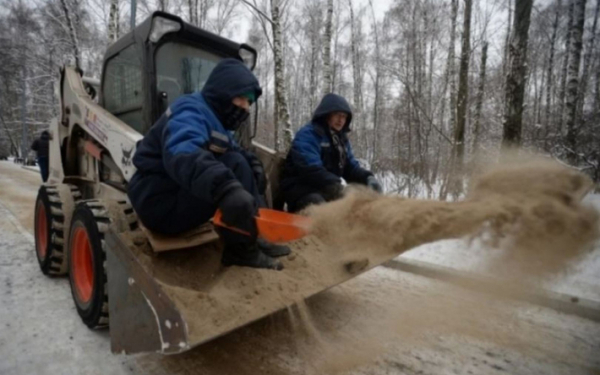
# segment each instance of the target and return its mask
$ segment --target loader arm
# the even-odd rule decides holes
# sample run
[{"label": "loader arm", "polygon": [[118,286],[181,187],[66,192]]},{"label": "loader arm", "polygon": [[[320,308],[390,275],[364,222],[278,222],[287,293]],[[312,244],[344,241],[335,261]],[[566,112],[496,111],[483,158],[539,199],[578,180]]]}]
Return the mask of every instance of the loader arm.
[{"label": "loader arm", "polygon": [[[143,138],[141,134],[110,113],[95,102],[86,90],[81,76],[75,68],[66,66],[61,73],[61,99],[62,117],[60,122],[55,125],[54,133],[58,133],[61,145],[68,136],[73,143],[78,136],[83,144],[83,151],[104,164],[115,172],[120,173],[125,181],[129,181],[135,172],[135,168],[131,161],[136,147],[136,143]],[[67,153],[77,152],[77,146],[66,149]],[[68,154],[66,159],[76,160]],[[93,179],[93,175],[87,176]],[[77,133],[77,129],[82,131]],[[70,173],[65,173],[66,177]]]}]

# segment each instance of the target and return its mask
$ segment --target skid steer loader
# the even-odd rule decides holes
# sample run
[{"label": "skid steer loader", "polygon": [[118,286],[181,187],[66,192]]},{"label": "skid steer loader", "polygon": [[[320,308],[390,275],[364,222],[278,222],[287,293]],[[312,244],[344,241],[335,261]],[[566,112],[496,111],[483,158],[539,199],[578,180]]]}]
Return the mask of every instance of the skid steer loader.
[{"label": "skid steer loader", "polygon": [[[59,82],[60,114],[50,125],[49,181],[40,187],[35,207],[35,241],[37,258],[42,272],[47,275],[69,275],[73,301],[83,322],[92,329],[110,326],[111,348],[114,353],[158,352],[166,354],[180,353],[349,279],[371,267],[388,260],[395,255],[371,259],[360,267],[344,267],[343,263],[320,262],[318,266],[294,260],[293,254],[286,261],[286,269],[280,272],[236,267],[223,268],[220,263],[221,248],[211,222],[177,237],[161,236],[144,229],[126,198],[127,184],[135,171],[131,161],[136,149],[136,144],[171,103],[181,95],[200,90],[214,66],[223,58],[230,57],[240,59],[253,69],[258,55],[249,45],[238,44],[195,27],[170,14],[158,11],[108,48],[103,63],[101,83],[81,76],[82,72],[72,67],[62,68]],[[253,126],[246,126],[239,138],[242,145],[252,149],[264,163],[269,182],[267,197],[269,205],[281,208],[277,193],[278,171],[282,158],[273,151],[252,141]],[[294,251],[324,254],[328,249],[316,239],[308,237],[290,244]],[[314,277],[317,269],[324,277]]]}]

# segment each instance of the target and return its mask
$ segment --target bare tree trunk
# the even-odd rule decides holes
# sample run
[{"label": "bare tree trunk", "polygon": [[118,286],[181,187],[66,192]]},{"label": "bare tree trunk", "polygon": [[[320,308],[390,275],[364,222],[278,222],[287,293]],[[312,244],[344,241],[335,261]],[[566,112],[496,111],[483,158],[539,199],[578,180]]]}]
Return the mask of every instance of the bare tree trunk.
[{"label": "bare tree trunk", "polygon": [[11,145],[11,150],[17,150],[18,148],[15,142],[14,141],[9,129],[6,124],[2,115],[2,111],[0,111],[0,122],[2,122],[3,126],[3,127]]},{"label": "bare tree trunk", "polygon": [[369,0],[372,15],[375,41],[376,67],[375,68],[374,98],[373,113],[373,130],[372,163],[377,163],[378,159],[379,134],[378,130],[379,124],[378,125],[379,120],[378,115],[379,111],[380,89],[380,68],[381,68],[380,64],[381,60],[380,55],[380,48],[378,27],[374,12],[372,0]]},{"label": "bare tree trunk", "polygon": [[[351,46],[353,79],[353,100],[355,117],[358,121],[354,122],[360,126],[354,128],[357,133],[357,136],[360,141],[362,131],[365,125],[362,119],[363,114],[362,97],[362,81],[360,69],[360,58],[358,48],[358,40],[353,8],[352,0],[348,0],[349,4],[350,12],[351,42]],[[359,142],[359,147],[361,152],[363,151],[362,142]]]},{"label": "bare tree trunk", "polygon": [[118,0],[111,0],[110,5],[109,18],[108,31],[108,35],[109,43],[114,43],[119,37],[119,7]]},{"label": "bare tree trunk", "polygon": [[456,125],[456,93],[455,60],[456,25],[457,20],[458,6],[458,0],[452,0],[452,9],[451,13],[452,21],[451,30],[449,51],[448,60],[448,70],[450,85],[450,100],[449,104],[450,116],[450,129],[454,129]]},{"label": "bare tree trunk", "polygon": [[196,21],[194,17],[194,13],[197,12],[197,0],[188,0],[189,19],[189,23],[193,24],[191,25],[196,25]]},{"label": "bare tree trunk", "polygon": [[[451,130],[455,128],[456,124],[456,94],[455,71],[455,50],[456,30],[456,26],[458,10],[458,0],[451,0],[451,25],[449,51],[448,54],[446,73],[449,81],[450,90],[449,95],[449,104],[448,109],[450,113],[450,120],[449,129]],[[450,176],[454,174],[455,154],[453,148],[450,151],[450,156],[446,165],[446,171],[440,191],[440,200],[446,200],[448,191]]]},{"label": "bare tree trunk", "polygon": [[559,134],[562,134],[563,123],[566,93],[567,78],[568,74],[568,69],[569,59],[571,47],[571,35],[573,20],[574,4],[574,0],[569,0],[570,2],[568,10],[568,16],[567,35],[565,43],[565,54],[561,71],[561,83],[559,97],[559,112],[558,116],[559,126],[558,125]]},{"label": "bare tree trunk", "polygon": [[274,65],[275,75],[275,100],[276,104],[275,125],[276,129],[280,129],[282,125],[284,130],[283,143],[283,147],[276,145],[277,150],[287,152],[291,144],[293,138],[293,134],[287,102],[284,70],[283,51],[283,45],[281,28],[279,0],[271,0],[271,12],[273,40]]},{"label": "bare tree trunk", "polygon": [[581,54],[583,46],[582,39],[584,29],[585,15],[585,8],[586,0],[574,0],[574,7],[573,11],[574,17],[574,22],[570,34],[572,38],[572,47],[569,58],[566,106],[567,111],[566,116],[566,123],[567,129],[566,142],[567,146],[570,150],[569,154],[571,162],[575,162],[577,149],[576,139],[577,131],[576,127],[577,103],[579,97],[578,93],[579,85],[579,70],[581,59]]},{"label": "bare tree trunk", "polygon": [[590,37],[588,43],[584,57],[583,67],[579,91],[578,107],[577,114],[577,119],[582,119],[583,110],[585,102],[586,94],[588,85],[590,67],[595,48],[595,40],[596,34],[597,24],[600,8],[600,0],[597,0],[596,9]]},{"label": "bare tree trunk", "polygon": [[473,137],[473,145],[472,147],[474,155],[479,150],[479,146],[481,129],[480,121],[481,117],[481,113],[485,89],[486,70],[487,56],[488,42],[484,41],[482,48],[481,57],[481,62],[478,88],[476,100],[476,105],[474,118]]},{"label": "bare tree trunk", "polygon": [[506,36],[504,46],[502,65],[502,69],[503,77],[506,77],[507,72],[507,68],[509,57],[509,48],[511,35],[512,19],[513,10],[512,9],[512,0],[508,0],[508,18]]},{"label": "bare tree trunk", "polygon": [[355,24],[352,0],[349,0],[350,16],[351,38],[352,69],[353,71],[353,91],[354,109],[357,118],[360,118],[362,112],[361,101],[362,82],[361,81],[359,56],[357,43],[356,28]]},{"label": "bare tree trunk", "polygon": [[332,79],[331,84],[331,92],[336,92],[336,78],[338,74],[338,55],[340,50],[339,47],[339,39],[340,33],[337,27],[340,23],[339,18],[339,12],[336,14],[332,24],[333,26],[335,23],[336,27],[334,29],[332,25],[332,32],[336,35],[334,39],[332,34],[332,38],[335,42],[334,43],[333,54],[331,60],[331,75]]},{"label": "bare tree trunk", "polygon": [[74,27],[70,12],[69,7],[66,0],[61,0],[61,3],[63,10],[67,23],[69,34],[71,41],[71,46],[73,50],[73,54],[75,62],[75,66],[80,70],[80,57],[79,44],[76,31]]},{"label": "bare tree trunk", "polygon": [[328,0],[327,5],[327,14],[325,26],[324,44],[323,65],[323,95],[324,95],[333,91],[332,83],[333,79],[332,74],[331,48],[332,36],[332,26],[333,4],[333,0]]},{"label": "bare tree trunk", "polygon": [[200,3],[200,12],[198,12],[198,8],[196,5],[195,13],[195,17],[196,23],[199,27],[204,28],[206,28],[206,23],[208,12],[212,5],[212,3],[209,4],[209,0],[200,0],[195,0],[197,5],[199,1]]},{"label": "bare tree trunk", "polygon": [[547,62],[545,59],[542,64],[542,70],[541,68],[542,74],[541,81],[538,85],[536,78],[536,85],[535,104],[534,119],[534,123],[536,126],[541,124],[542,120],[541,111],[542,107],[543,95],[543,90],[546,85],[546,79],[547,65],[546,67]]},{"label": "bare tree trunk", "polygon": [[311,26],[310,34],[311,52],[310,70],[309,77],[310,92],[309,95],[310,109],[313,110],[316,105],[317,85],[317,70],[318,48],[318,34],[319,32],[316,26],[317,26],[315,21]]},{"label": "bare tree trunk", "polygon": [[593,106],[595,115],[596,114],[600,114],[600,68],[596,70],[595,85],[595,91],[594,106]]},{"label": "bare tree trunk", "polygon": [[557,0],[556,7],[555,15],[552,28],[552,32],[550,44],[550,48],[547,71],[546,99],[545,116],[545,127],[547,131],[550,127],[551,117],[551,97],[553,82],[553,74],[554,62],[555,48],[556,40],[560,17],[560,14],[562,6],[562,0]]},{"label": "bare tree trunk", "polygon": [[533,0],[521,0],[516,2],[514,20],[513,30],[509,47],[509,70],[506,77],[505,98],[505,106],[502,143],[503,147],[519,146],[521,142],[522,119],[527,66],[527,47],[531,13]]},{"label": "bare tree trunk", "polygon": [[170,4],[169,0],[159,0],[160,4],[160,9],[165,12],[169,12],[169,4]]},{"label": "bare tree trunk", "polygon": [[460,176],[462,173],[464,154],[464,150],[466,118],[468,99],[468,79],[470,56],[470,28],[471,22],[472,0],[465,0],[462,42],[459,78],[458,98],[457,107],[457,122],[454,131],[454,143],[456,158],[456,173]]}]

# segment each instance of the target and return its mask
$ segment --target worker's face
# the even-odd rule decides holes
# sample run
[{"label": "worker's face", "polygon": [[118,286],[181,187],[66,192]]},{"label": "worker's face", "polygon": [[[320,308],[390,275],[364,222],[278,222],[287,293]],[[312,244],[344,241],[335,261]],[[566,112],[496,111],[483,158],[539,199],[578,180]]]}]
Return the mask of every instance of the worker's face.
[{"label": "worker's face", "polygon": [[235,97],[232,102],[233,102],[233,104],[239,107],[245,109],[248,113],[250,110],[251,103],[248,98],[239,96],[241,97]]},{"label": "worker's face", "polygon": [[334,112],[329,115],[329,116],[327,121],[329,126],[336,131],[341,131],[346,123],[348,116],[346,113],[342,112]]}]

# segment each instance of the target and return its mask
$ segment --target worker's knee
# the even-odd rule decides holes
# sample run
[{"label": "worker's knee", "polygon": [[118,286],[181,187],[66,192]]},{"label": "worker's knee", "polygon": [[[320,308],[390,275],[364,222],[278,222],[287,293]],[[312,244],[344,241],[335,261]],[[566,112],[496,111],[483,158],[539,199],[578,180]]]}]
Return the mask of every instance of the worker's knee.
[{"label": "worker's knee", "polygon": [[246,190],[255,195],[257,190],[252,169],[248,161],[241,153],[234,151],[229,151],[220,156],[218,160],[230,169]]},{"label": "worker's knee", "polygon": [[224,164],[230,168],[250,168],[249,164],[245,157],[239,152],[235,151],[229,151],[224,153],[219,157],[219,161],[220,161]]}]

